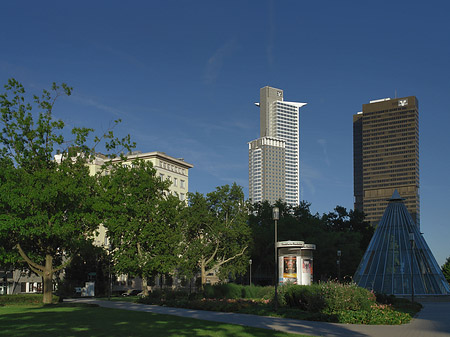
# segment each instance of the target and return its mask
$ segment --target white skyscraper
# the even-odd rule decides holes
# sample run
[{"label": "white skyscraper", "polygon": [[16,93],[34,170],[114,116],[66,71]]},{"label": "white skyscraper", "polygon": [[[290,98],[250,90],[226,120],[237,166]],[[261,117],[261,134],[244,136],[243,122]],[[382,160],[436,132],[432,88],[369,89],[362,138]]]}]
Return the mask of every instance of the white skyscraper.
[{"label": "white skyscraper", "polygon": [[283,101],[283,90],[267,86],[260,89],[260,102],[255,104],[260,107],[260,138],[249,143],[249,198],[254,202],[266,200],[272,203],[279,199],[283,200],[292,205],[298,205],[300,200],[299,189],[299,109],[307,103]]}]

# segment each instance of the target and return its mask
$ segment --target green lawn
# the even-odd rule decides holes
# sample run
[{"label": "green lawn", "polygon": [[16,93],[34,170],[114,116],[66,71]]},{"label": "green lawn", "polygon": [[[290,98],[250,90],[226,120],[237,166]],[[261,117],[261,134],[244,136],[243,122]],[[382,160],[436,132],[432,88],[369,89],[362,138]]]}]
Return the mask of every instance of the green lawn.
[{"label": "green lawn", "polygon": [[41,336],[49,337],[58,336],[119,336],[123,337],[128,336],[226,336],[232,337],[237,336],[300,336],[262,329],[192,319],[172,316],[88,306],[64,304],[57,305],[45,306],[17,305],[0,307],[0,336],[16,337]]}]

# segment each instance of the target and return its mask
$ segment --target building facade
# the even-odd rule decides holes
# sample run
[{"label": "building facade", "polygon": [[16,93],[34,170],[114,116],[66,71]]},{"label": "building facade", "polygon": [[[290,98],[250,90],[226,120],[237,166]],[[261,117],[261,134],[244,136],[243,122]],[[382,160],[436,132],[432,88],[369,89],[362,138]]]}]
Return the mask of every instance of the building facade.
[{"label": "building facade", "polygon": [[354,186],[355,208],[367,214],[366,218],[372,225],[376,226],[380,220],[388,203],[388,200],[396,188],[405,199],[405,204],[415,223],[420,227],[419,180],[419,105],[416,96],[411,96],[400,98],[391,99],[389,98],[372,101],[368,104],[363,104],[363,110],[353,116],[354,175]]},{"label": "building facade", "polygon": [[[127,160],[123,162],[123,165],[131,165],[132,160],[139,158],[143,160],[152,162],[153,166],[158,176],[163,180],[168,180],[172,183],[169,188],[170,192],[178,196],[180,200],[185,201],[189,185],[189,178],[188,173],[190,168],[194,168],[192,164],[185,162],[183,158],[175,158],[168,155],[163,152],[152,152],[144,153],[137,151],[127,156]],[[113,162],[118,162],[122,161],[121,158],[116,158],[111,160]]]},{"label": "building facade", "polygon": [[285,200],[285,169],[285,141],[275,138],[263,137],[249,143],[249,189],[252,195],[252,200],[255,202],[266,200],[273,204],[279,199]]},{"label": "building facade", "polygon": [[299,162],[300,130],[300,109],[305,103],[284,101],[283,90],[266,86],[260,89],[260,103],[255,103],[260,109],[260,138],[248,143],[249,147],[249,198],[254,202],[267,200],[272,203],[280,199],[292,205],[298,205],[300,200],[299,176],[300,172]]}]

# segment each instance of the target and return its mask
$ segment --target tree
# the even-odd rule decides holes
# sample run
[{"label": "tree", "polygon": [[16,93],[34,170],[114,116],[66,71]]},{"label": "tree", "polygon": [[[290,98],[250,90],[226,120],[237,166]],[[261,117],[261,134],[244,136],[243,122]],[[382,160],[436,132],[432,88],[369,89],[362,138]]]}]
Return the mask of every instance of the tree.
[{"label": "tree", "polygon": [[[301,241],[317,245],[314,254],[314,280],[324,280],[337,277],[338,271],[336,262],[338,249],[342,254],[340,270],[342,276],[352,275],[356,269],[373,233],[373,228],[364,219],[364,213],[352,210],[348,211],[343,207],[337,206],[333,212],[326,213],[321,216],[311,213],[309,203],[302,201],[299,205],[292,207],[283,202],[279,201],[275,203],[280,210],[280,218],[278,222],[278,241],[288,240]],[[260,203],[256,203],[251,206],[249,222],[253,232],[253,240],[254,244],[251,254],[254,276],[261,284],[267,284],[273,281],[274,269],[274,222],[272,218],[272,206],[267,201]]]},{"label": "tree", "polygon": [[77,250],[77,254],[73,256],[70,264],[64,269],[64,279],[58,287],[58,293],[65,295],[74,295],[75,287],[78,287],[86,282],[95,280],[95,291],[96,295],[104,296],[108,295],[109,289],[109,281],[110,263],[108,252],[103,247],[95,245],[90,240],[86,240]]},{"label": "tree", "polygon": [[178,222],[178,215],[183,205],[176,196],[169,193],[170,182],[161,180],[157,175],[150,161],[135,160],[130,164],[116,163],[107,168],[110,174],[99,177],[100,194],[102,198],[101,217],[103,225],[107,228],[107,234],[110,239],[114,268],[117,272],[142,278],[144,295],[148,295],[147,283],[148,277],[160,273],[166,273],[174,270],[178,259],[177,252],[180,241],[180,234]]},{"label": "tree", "polygon": [[217,187],[215,191],[209,193],[205,196],[197,192],[188,194],[189,205],[183,213],[183,249],[181,254],[183,261],[180,270],[190,276],[200,270],[202,287],[206,282],[206,275],[210,273],[216,273],[221,280],[228,276],[234,277],[235,275],[245,273],[248,263],[248,257],[246,253],[251,242],[251,231],[247,222],[248,218],[247,206],[244,201],[244,195],[241,186],[234,184],[230,187],[229,185]]},{"label": "tree", "polygon": [[446,261],[442,266],[441,268],[444,276],[449,284],[450,282],[450,258],[449,256],[446,260]]},{"label": "tree", "polygon": [[[76,252],[77,248],[99,224],[92,211],[95,204],[94,178],[90,176],[86,165],[96,148],[87,146],[88,137],[93,130],[88,128],[72,128],[73,140],[66,140],[64,136],[64,121],[53,119],[53,108],[58,98],[63,95],[70,96],[72,89],[65,84],[59,86],[54,83],[50,91],[44,90],[40,97],[34,96],[33,103],[26,103],[26,95],[24,87],[14,79],[10,79],[5,87],[6,92],[0,95],[1,123],[0,138],[0,216],[0,235],[7,235],[9,243],[8,254],[13,246],[32,270],[43,278],[43,303],[51,303],[53,274],[62,269],[70,262],[70,257]],[[129,136],[121,140],[115,138],[111,131],[104,136],[109,140],[106,148],[111,149],[121,144],[129,148]],[[58,149],[61,161],[56,162],[53,157]],[[96,137],[93,144],[99,144],[101,139]]]}]

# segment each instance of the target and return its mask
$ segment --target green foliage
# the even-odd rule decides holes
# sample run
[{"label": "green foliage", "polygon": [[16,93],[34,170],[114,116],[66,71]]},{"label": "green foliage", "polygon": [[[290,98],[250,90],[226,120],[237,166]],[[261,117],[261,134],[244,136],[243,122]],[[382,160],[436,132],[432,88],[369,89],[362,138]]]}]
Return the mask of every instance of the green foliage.
[{"label": "green foliage", "polygon": [[320,285],[322,289],[322,294],[325,301],[325,311],[330,313],[345,310],[351,310],[355,311],[362,310],[368,311],[375,303],[375,295],[366,289],[359,287],[355,284],[343,284],[335,282],[328,282]]},{"label": "green foliage", "polygon": [[[344,285],[333,282],[322,284],[314,284],[310,286],[302,286],[290,284],[281,286],[278,293],[279,305],[277,312],[273,312],[274,287],[243,286],[234,284],[227,284],[209,285],[204,288],[203,297],[201,293],[195,294],[167,290],[163,291],[155,291],[147,297],[138,299],[138,303],[163,305],[195,309],[228,312],[236,312],[268,316],[275,316],[298,319],[355,324],[403,324],[409,322],[414,315],[421,309],[421,305],[404,299],[399,299],[386,296],[379,298],[383,300],[392,301],[394,304],[383,304],[375,302],[375,296],[365,289],[352,285]],[[249,293],[253,293],[252,296],[244,297]],[[239,292],[242,296],[238,296]]]},{"label": "green foliage", "polygon": [[[86,166],[101,139],[109,140],[107,146],[111,149],[117,145],[130,148],[130,144],[114,138],[111,131],[100,138],[95,138],[93,148],[87,145],[89,135],[93,129],[79,127],[72,129],[73,140],[65,140],[64,135],[65,123],[61,120],[55,120],[53,116],[54,105],[60,96],[70,96],[72,89],[65,84],[59,86],[54,83],[50,91],[44,90],[41,96],[34,96],[33,103],[27,103],[24,86],[11,78],[5,86],[5,93],[0,95],[0,242],[4,248],[0,249],[0,260],[12,263],[25,260],[31,270],[44,278],[44,299],[47,303],[51,301],[52,275],[64,266],[76,252],[79,246],[98,225],[98,220],[93,212],[95,203],[94,178],[89,176],[89,171]],[[54,160],[54,153],[59,152],[59,160]],[[15,247],[20,254],[21,260],[14,252]]]},{"label": "green foliage", "polygon": [[[15,295],[1,295],[0,298],[0,305],[22,305],[37,304],[41,304],[43,301],[43,295],[41,294],[27,294],[25,295],[19,294]],[[59,297],[55,296],[54,296],[52,300],[54,304],[59,302]]]},{"label": "green foliage", "polygon": [[291,308],[297,308],[301,310],[312,312],[318,312],[322,311],[325,307],[325,301],[324,297],[322,293],[322,288],[320,285],[316,284],[310,286],[298,285],[293,285],[290,284],[280,287],[280,303],[281,303]]},{"label": "green foliage", "polygon": [[93,280],[87,275],[95,271],[95,291],[96,295],[107,295],[109,287],[108,277],[109,275],[109,258],[107,253],[102,247],[94,246],[91,241],[86,241],[79,247],[78,252],[73,258],[71,262],[64,271],[64,279],[58,286],[58,294],[66,296],[75,296],[75,287],[85,286],[85,282]]},{"label": "green foliage", "polygon": [[[364,214],[357,211],[349,211],[338,205],[334,211],[323,215],[311,214],[309,203],[302,201],[297,207],[292,207],[280,201],[275,204],[280,208],[280,219],[278,223],[278,241],[295,240],[316,244],[316,249],[314,253],[314,280],[326,281],[330,279],[337,279],[338,271],[336,263],[338,249],[342,254],[340,263],[340,273],[341,279],[350,279],[357,267],[373,234],[373,229],[364,218]],[[251,252],[251,258],[253,262],[252,269],[255,281],[259,284],[273,284],[274,266],[274,222],[272,218],[272,205],[266,202],[252,204],[250,210],[249,223],[252,229],[254,242]]]},{"label": "green foliage", "polygon": [[449,284],[450,282],[450,258],[449,256],[446,260],[446,261],[442,266],[441,268],[444,276]]},{"label": "green foliage", "polygon": [[113,163],[108,166],[109,174],[98,177],[99,181],[99,192],[102,202],[99,208],[100,217],[103,225],[107,228],[107,234],[110,240],[114,266],[116,272],[142,277],[148,277],[157,273],[165,273],[173,271],[178,261],[178,250],[181,237],[179,222],[179,214],[184,205],[177,197],[169,193],[170,182],[161,180],[156,174],[151,162],[137,159],[132,161],[131,165],[125,165],[121,162]]},{"label": "green foliage", "polygon": [[359,324],[382,325],[396,325],[408,323],[411,321],[411,315],[401,312],[394,310],[392,307],[380,305],[376,305],[370,309],[372,310],[360,310],[356,311],[352,310],[343,310],[337,311],[333,313],[336,318],[338,322],[342,323],[351,324]]},{"label": "green foliage", "polygon": [[272,293],[272,287],[268,286],[263,287],[254,285],[245,285],[247,286],[242,286],[242,298],[251,299],[267,299],[269,298],[271,293]]},{"label": "green foliage", "polygon": [[243,298],[243,290],[245,286],[238,285],[233,283],[222,283],[224,284],[206,285],[204,288],[204,292],[205,298],[213,298],[234,299]]},{"label": "green foliage", "polygon": [[183,259],[179,271],[189,277],[200,271],[202,276],[202,285],[206,284],[206,274],[215,272],[222,279],[235,276],[246,272],[248,263],[247,251],[251,241],[251,232],[247,222],[248,216],[248,211],[242,188],[234,183],[231,187],[228,185],[217,187],[215,191],[209,193],[205,196],[198,193],[188,193],[189,205],[182,214],[183,222],[183,238],[184,246],[181,255]]}]

